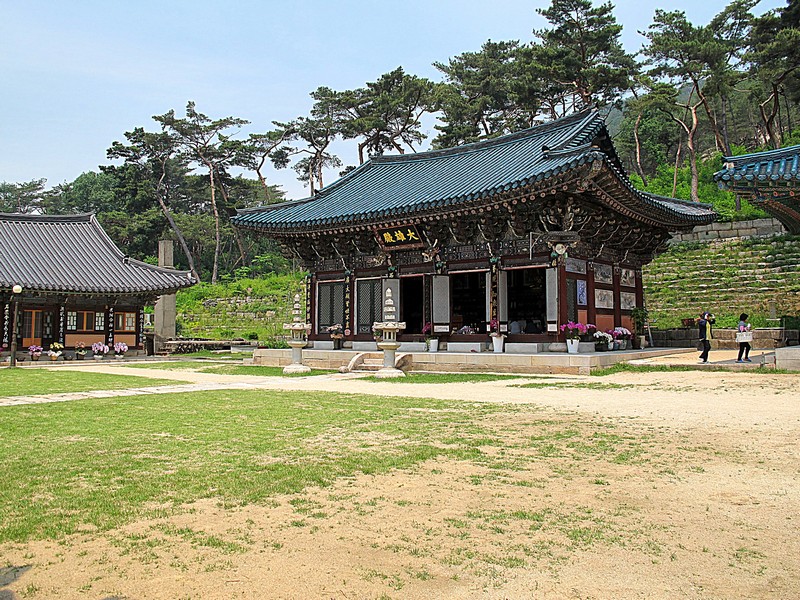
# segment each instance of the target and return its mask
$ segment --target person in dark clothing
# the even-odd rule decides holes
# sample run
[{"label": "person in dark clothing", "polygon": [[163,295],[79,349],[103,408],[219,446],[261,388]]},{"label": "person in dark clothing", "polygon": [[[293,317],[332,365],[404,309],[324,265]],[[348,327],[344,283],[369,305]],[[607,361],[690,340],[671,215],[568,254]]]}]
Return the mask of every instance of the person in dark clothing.
[{"label": "person in dark clothing", "polygon": [[[741,341],[739,344],[739,350],[737,362],[752,362],[749,358],[749,353],[751,349],[751,344],[746,341]],[[747,324],[748,314],[742,312],[737,330],[740,333],[748,332],[752,329],[748,322]]]},{"label": "person in dark clothing", "polygon": [[708,363],[708,357],[711,347],[711,342],[712,334],[711,327],[715,322],[714,315],[707,311],[702,313],[701,314],[698,323],[699,336],[703,349],[699,357],[699,362],[704,363]]}]

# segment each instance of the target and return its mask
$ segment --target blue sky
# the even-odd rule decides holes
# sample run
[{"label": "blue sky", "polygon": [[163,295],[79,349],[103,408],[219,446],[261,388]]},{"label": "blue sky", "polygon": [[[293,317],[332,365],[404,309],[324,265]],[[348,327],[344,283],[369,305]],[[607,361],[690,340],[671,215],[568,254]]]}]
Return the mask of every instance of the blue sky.
[{"label": "blue sky", "polygon": [[[105,150],[126,131],[138,126],[156,130],[152,116],[173,109],[182,116],[187,100],[196,101],[197,109],[213,118],[235,116],[252,121],[241,133],[268,130],[273,120],[284,121],[306,114],[312,105],[308,93],[322,85],[341,90],[359,87],[400,65],[411,74],[441,80],[431,63],[468,51],[478,50],[486,39],[529,41],[532,29],[546,24],[534,11],[550,2],[513,0],[495,3],[446,0],[415,0],[370,2],[346,0],[275,1],[139,0],[125,2],[90,0],[55,1],[0,0],[0,81],[0,181],[19,182],[45,177],[50,187],[106,164]],[[684,10],[695,24],[706,23],[727,4],[721,1],[653,0],[619,0],[615,3],[617,20],[624,26],[623,42],[630,52],[639,49],[643,38],[636,32],[647,28],[657,7]],[[308,194],[291,169],[268,172],[269,181],[282,185],[292,199]],[[354,143],[340,143],[335,150],[346,164],[357,164]],[[755,12],[785,5],[784,0],[763,0]]]}]

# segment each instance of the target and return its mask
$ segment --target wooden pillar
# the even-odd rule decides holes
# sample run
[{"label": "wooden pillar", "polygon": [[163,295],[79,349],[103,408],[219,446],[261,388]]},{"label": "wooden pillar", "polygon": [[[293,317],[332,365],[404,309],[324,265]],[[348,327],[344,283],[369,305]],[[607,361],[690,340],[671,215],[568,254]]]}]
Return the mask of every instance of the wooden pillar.
[{"label": "wooden pillar", "polygon": [[557,267],[558,289],[558,321],[559,325],[569,321],[568,315],[567,288],[567,284],[566,269],[564,264],[559,264]]},{"label": "wooden pillar", "polygon": [[613,276],[613,286],[614,318],[614,326],[618,327],[622,325],[621,319],[620,282],[621,269],[619,265],[615,263],[612,270]]},{"label": "wooden pillar", "polygon": [[109,306],[106,312],[106,342],[109,347],[112,347],[114,344],[114,306]]},{"label": "wooden pillar", "polygon": [[636,307],[639,308],[644,307],[644,303],[643,280],[641,267],[635,269],[636,285],[635,291],[636,297]]},{"label": "wooden pillar", "polygon": [[594,268],[594,264],[592,261],[588,261],[587,266],[586,282],[587,292],[587,320],[592,324],[596,324],[597,314],[595,303],[595,289]]},{"label": "wooden pillar", "polygon": [[5,349],[10,347],[11,339],[11,330],[10,332],[11,324],[10,319],[11,311],[11,304],[8,302],[4,302],[2,312],[3,317],[2,338],[2,348]]}]

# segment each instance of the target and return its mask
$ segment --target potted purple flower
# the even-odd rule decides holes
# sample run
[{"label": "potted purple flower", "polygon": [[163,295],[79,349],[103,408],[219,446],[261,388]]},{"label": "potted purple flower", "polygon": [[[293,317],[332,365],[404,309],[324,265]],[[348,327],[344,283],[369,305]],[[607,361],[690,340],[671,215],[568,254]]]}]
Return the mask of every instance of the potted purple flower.
[{"label": "potted purple flower", "polygon": [[118,342],[114,344],[114,351],[116,359],[123,359],[124,355],[128,350],[127,344],[123,342]]},{"label": "potted purple flower", "polygon": [[109,352],[109,346],[102,342],[94,342],[91,347],[94,360],[102,360],[105,355]]},{"label": "potted purple flower", "polygon": [[43,350],[42,346],[36,345],[35,344],[28,347],[28,351],[32,361],[38,361],[41,356]]}]

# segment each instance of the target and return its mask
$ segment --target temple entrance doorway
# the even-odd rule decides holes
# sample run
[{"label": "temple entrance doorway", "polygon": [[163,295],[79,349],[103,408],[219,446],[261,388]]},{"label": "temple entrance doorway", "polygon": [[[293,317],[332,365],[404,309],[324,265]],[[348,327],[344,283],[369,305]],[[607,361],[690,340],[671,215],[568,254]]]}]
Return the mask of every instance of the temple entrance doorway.
[{"label": "temple entrance doorway", "polygon": [[485,331],[487,299],[486,280],[488,274],[484,271],[474,272],[456,273],[450,275],[451,291],[451,303],[452,307],[451,326],[456,333],[480,333]]},{"label": "temple entrance doorway", "polygon": [[507,273],[508,329],[510,334],[524,333],[529,334],[540,334],[545,332],[546,324],[546,269],[542,268],[509,269]]},{"label": "temple entrance doorway", "polygon": [[27,309],[23,311],[22,328],[22,347],[26,348],[32,345],[36,345],[41,346],[43,341],[43,317],[44,311],[40,310],[29,310]]},{"label": "temple entrance doorway", "polygon": [[400,278],[400,320],[406,322],[406,328],[403,333],[412,334],[421,334],[423,326],[424,288],[424,280],[423,276],[414,276]]}]

